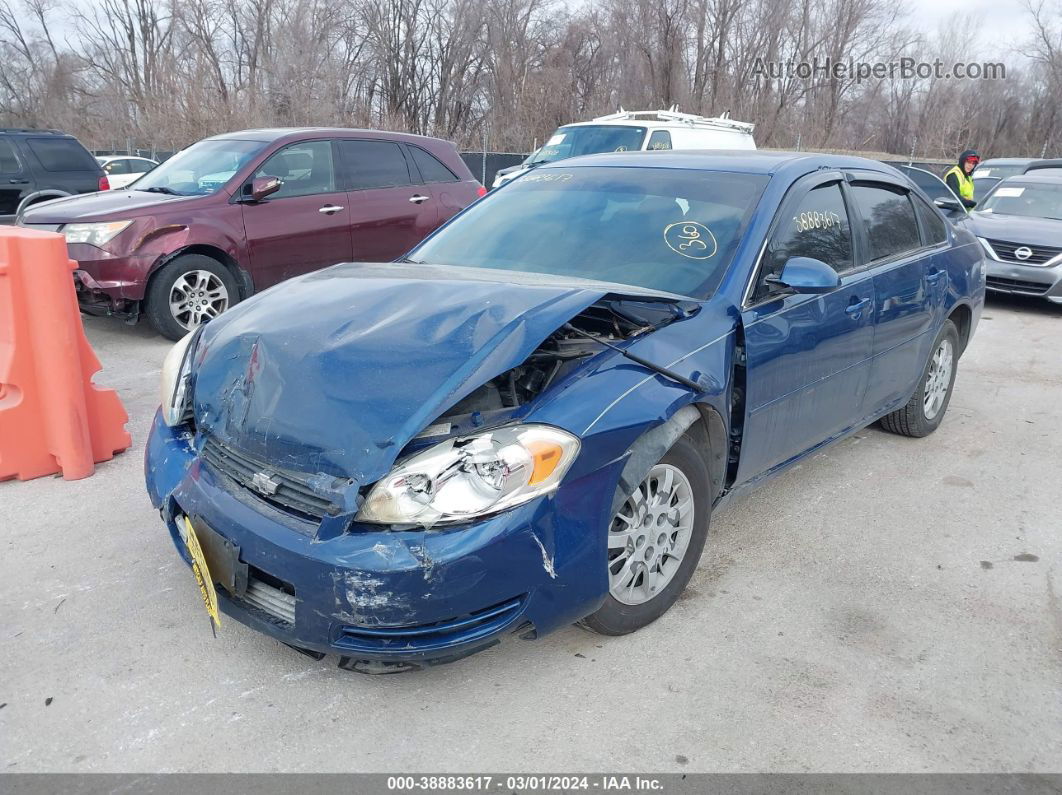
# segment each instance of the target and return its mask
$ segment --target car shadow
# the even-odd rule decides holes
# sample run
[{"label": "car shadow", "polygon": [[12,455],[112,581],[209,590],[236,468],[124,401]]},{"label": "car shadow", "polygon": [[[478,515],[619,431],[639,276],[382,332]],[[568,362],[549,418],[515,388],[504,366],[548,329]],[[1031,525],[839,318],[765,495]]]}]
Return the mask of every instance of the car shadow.
[{"label": "car shadow", "polygon": [[1049,316],[1062,318],[1062,304],[1055,304],[1042,298],[1031,296],[1024,296],[1012,294],[987,292],[986,297],[985,309],[990,310],[994,308],[1000,308],[1034,312]]}]

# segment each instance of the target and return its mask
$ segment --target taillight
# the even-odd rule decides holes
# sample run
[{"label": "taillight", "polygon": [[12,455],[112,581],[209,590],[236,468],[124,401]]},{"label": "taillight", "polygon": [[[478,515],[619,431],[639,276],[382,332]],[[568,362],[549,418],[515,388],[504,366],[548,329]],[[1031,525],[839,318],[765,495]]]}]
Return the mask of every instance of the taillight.
[{"label": "taillight", "polygon": [[484,186],[480,185],[477,189],[477,197],[482,197],[486,195],[488,191]]},{"label": "taillight", "polygon": [[105,174],[99,178],[98,189],[100,191],[106,191],[110,189],[108,178]]}]

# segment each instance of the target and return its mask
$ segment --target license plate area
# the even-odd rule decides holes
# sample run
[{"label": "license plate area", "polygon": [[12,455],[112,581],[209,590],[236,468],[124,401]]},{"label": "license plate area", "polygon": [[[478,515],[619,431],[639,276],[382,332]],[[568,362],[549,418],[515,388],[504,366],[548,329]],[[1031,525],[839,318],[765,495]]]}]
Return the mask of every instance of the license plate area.
[{"label": "license plate area", "polygon": [[234,597],[240,598],[246,593],[248,578],[248,565],[240,561],[240,547],[225,537],[215,531],[199,518],[193,517],[191,521],[208,567],[212,579]]}]

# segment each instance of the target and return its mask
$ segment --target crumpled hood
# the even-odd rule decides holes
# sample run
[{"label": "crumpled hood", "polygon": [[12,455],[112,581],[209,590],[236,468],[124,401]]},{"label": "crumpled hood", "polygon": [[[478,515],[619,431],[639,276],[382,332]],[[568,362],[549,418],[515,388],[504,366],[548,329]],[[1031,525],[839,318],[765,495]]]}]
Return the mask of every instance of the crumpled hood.
[{"label": "crumpled hood", "polygon": [[974,210],[969,215],[966,227],[975,234],[981,237],[1029,245],[1038,245],[1052,247],[1062,247],[1062,221],[1052,219],[997,214]]},{"label": "crumpled hood", "polygon": [[195,358],[194,401],[198,427],[216,439],[280,468],[343,477],[364,485],[386,475],[402,448],[436,416],[485,382],[522,362],[554,330],[610,291],[607,284],[489,271],[425,266],[349,264],[290,280],[233,308],[205,328]]}]

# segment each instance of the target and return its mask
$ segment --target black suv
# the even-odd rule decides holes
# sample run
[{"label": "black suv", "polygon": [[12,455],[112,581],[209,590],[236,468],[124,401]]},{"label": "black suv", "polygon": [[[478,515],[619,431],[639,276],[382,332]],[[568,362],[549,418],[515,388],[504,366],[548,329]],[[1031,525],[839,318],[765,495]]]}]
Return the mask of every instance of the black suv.
[{"label": "black suv", "polygon": [[0,223],[13,221],[28,206],[50,199],[109,189],[107,179],[100,165],[76,138],[58,131],[0,128]]}]

